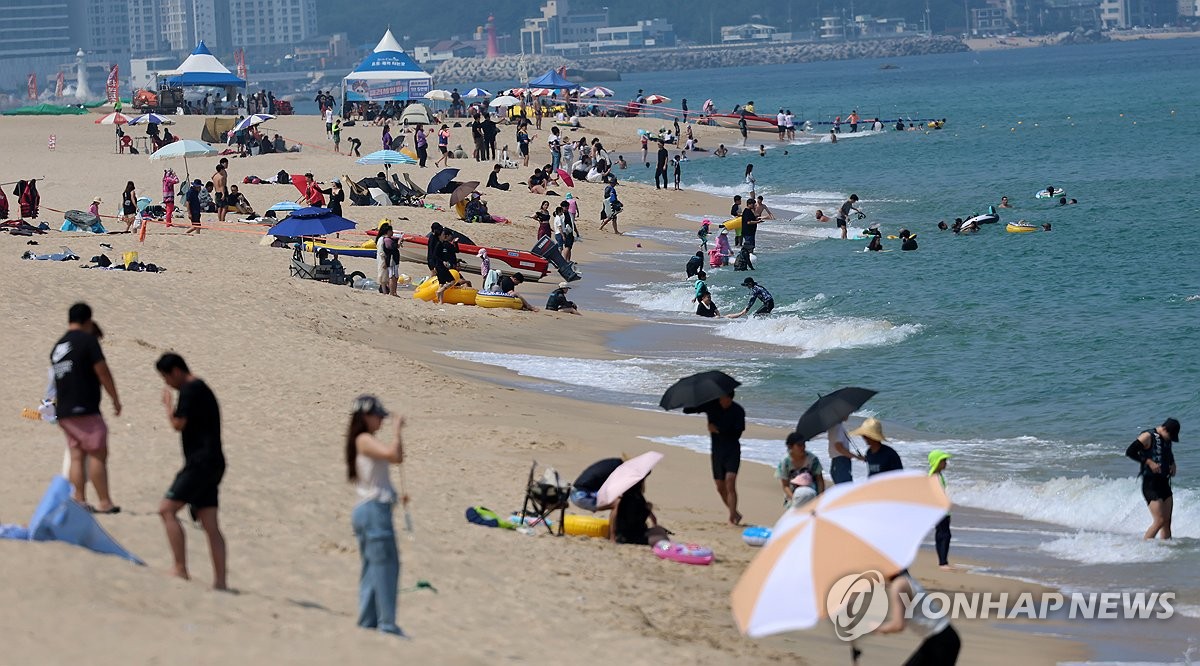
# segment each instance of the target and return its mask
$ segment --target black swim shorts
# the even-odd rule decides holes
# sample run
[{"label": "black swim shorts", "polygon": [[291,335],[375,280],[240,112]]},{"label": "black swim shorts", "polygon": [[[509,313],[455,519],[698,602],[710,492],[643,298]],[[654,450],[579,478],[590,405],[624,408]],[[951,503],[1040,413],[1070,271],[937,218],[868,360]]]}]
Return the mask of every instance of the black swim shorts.
[{"label": "black swim shorts", "polygon": [[737,474],[740,467],[740,447],[723,447],[721,448],[714,448],[711,453],[711,463],[713,476],[714,480],[724,480],[727,474]]},{"label": "black swim shorts", "polygon": [[848,224],[848,220],[843,218],[836,218],[836,226],[839,228],[845,228]]},{"label": "black swim shorts", "polygon": [[197,519],[197,512],[202,509],[218,506],[218,489],[225,469],[224,462],[207,465],[186,465],[177,475],[165,495],[168,499],[189,504],[193,519]]},{"label": "black swim shorts", "polygon": [[1169,478],[1159,475],[1144,475],[1142,482],[1142,493],[1147,504],[1154,501],[1162,501],[1171,498],[1173,494]]},{"label": "black swim shorts", "polygon": [[774,301],[770,300],[763,304],[754,314],[756,316],[765,315],[771,313],[775,305]]}]

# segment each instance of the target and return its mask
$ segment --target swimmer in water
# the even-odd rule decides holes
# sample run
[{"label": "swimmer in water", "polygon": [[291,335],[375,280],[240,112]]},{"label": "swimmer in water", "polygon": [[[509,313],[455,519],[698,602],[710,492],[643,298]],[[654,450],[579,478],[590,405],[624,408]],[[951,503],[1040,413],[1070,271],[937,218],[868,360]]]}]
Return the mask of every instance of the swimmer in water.
[{"label": "swimmer in water", "polygon": [[1068,201],[1066,197],[1060,197],[1058,201],[1058,206],[1063,206],[1068,205]]},{"label": "swimmer in water", "polygon": [[939,230],[947,230],[950,228],[949,227],[944,220],[940,221],[939,220],[938,226],[937,224]]},{"label": "swimmer in water", "polygon": [[1002,196],[1000,203],[998,207],[1001,208],[1012,208],[1013,206],[1011,205],[1007,196]]}]

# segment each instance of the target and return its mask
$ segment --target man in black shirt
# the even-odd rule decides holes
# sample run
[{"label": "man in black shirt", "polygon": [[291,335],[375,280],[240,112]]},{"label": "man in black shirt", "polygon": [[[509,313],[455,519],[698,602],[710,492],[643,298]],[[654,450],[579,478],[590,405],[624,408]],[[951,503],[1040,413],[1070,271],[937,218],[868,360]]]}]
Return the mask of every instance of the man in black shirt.
[{"label": "man in black shirt", "polygon": [[436,255],[443,227],[440,223],[435,222],[431,224],[431,230],[427,237],[427,267],[429,268],[431,276],[436,275],[436,270],[437,262]]},{"label": "man in black shirt", "polygon": [[754,247],[756,243],[756,232],[758,224],[758,217],[752,205],[746,205],[741,214],[742,222],[742,233],[743,245],[750,248]]},{"label": "man in black shirt", "polygon": [[[85,303],[76,303],[68,310],[69,329],[56,343],[50,355],[57,399],[56,408],[58,423],[66,437],[71,459],[68,477],[74,489],[74,499],[93,512],[115,514],[121,510],[111,501],[107,480],[107,426],[100,412],[101,386],[113,403],[114,414],[120,416],[122,408],[113,379],[94,331],[91,308]],[[99,506],[94,508],[86,504],[85,483],[89,477],[99,497]]]},{"label": "man in black shirt", "polygon": [[878,474],[903,469],[902,462],[897,452],[891,447],[883,443],[885,439],[881,422],[874,418],[867,418],[860,427],[850,432],[850,435],[862,437],[868,445],[868,451],[865,456],[865,460],[868,466],[868,477]]},{"label": "man in black shirt", "polygon": [[667,166],[669,155],[669,151],[667,150],[663,141],[659,139],[657,154],[657,164],[655,174],[656,189],[659,189],[659,181],[660,175],[662,183],[661,188],[668,188],[668,175]]},{"label": "man in black shirt", "polygon": [[498,126],[491,118],[489,113],[484,113],[481,128],[484,141],[483,150],[484,154],[483,161],[494,160],[496,156],[496,138],[499,132]]},{"label": "man in black shirt", "polygon": [[[180,432],[185,463],[160,504],[159,509],[174,559],[174,575],[184,579],[189,579],[186,563],[185,533],[176,513],[189,504],[192,518],[200,522],[207,536],[213,564],[213,589],[226,590],[226,547],[218,523],[218,489],[225,470],[225,461],[222,450],[219,406],[214,394],[204,381],[192,375],[184,360],[178,354],[166,353],[157,361],[156,368],[166,385],[162,397],[168,421],[175,430]],[[178,391],[178,402],[173,405],[172,389]]]},{"label": "man in black shirt", "polygon": [[693,410],[685,409],[685,412],[704,412],[707,416],[711,442],[711,463],[714,481],[719,495],[729,511],[729,523],[735,525],[741,524],[742,515],[737,511],[738,498],[736,488],[737,475],[740,467],[740,437],[745,429],[745,410],[733,400],[735,394],[731,393]]},{"label": "man in black shirt", "polygon": [[537,308],[533,307],[527,300],[516,291],[516,285],[523,283],[524,279],[523,274],[517,273],[511,276],[504,275],[500,278],[499,285],[499,291],[509,296],[515,297],[520,299],[522,303],[522,309],[528,311],[537,311]]}]

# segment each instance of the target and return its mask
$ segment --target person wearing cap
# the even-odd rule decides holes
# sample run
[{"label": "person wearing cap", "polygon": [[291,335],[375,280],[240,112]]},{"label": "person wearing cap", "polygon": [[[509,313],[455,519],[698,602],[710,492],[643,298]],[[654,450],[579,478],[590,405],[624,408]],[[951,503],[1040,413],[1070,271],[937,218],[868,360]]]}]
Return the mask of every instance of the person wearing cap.
[{"label": "person wearing cap", "polygon": [[702,252],[708,253],[708,240],[711,224],[709,219],[705,218],[697,232],[697,236],[700,240]]},{"label": "person wearing cap", "polygon": [[402,432],[405,424],[403,415],[394,419],[394,440],[389,444],[377,435],[389,413],[374,395],[360,395],[354,402],[345,447],[348,480],[355,484],[358,500],[351,513],[351,522],[358,543],[362,565],[360,579],[358,626],[400,636],[405,635],[395,622],[400,570],[400,563],[392,515],[397,499],[407,506],[408,495],[398,495],[390,480],[389,466],[404,463],[404,452]]},{"label": "person wearing cap", "polygon": [[567,299],[567,291],[572,287],[566,282],[560,282],[555,290],[550,295],[545,307],[549,311],[555,311],[572,314],[581,315],[575,303]]},{"label": "person wearing cap", "polygon": [[[778,464],[775,471],[775,478],[781,482],[785,495],[785,504],[795,507],[822,492],[825,487],[822,467],[817,455],[806,451],[806,441],[800,433],[791,432],[785,440],[787,454]],[[800,475],[808,475],[808,483],[804,484],[795,483]],[[813,493],[796,492],[802,487],[810,487]]]},{"label": "person wearing cap", "polygon": [[857,429],[850,431],[850,435],[863,437],[868,446],[868,451],[864,457],[868,467],[868,478],[877,474],[903,469],[903,464],[897,452],[891,447],[883,443],[886,439],[883,433],[882,423],[877,419],[868,417]]},{"label": "person wearing cap", "polygon": [[99,206],[102,202],[102,198],[98,195],[93,198],[88,210],[90,215],[98,217],[100,213],[99,212]]},{"label": "person wearing cap", "polygon": [[689,258],[685,265],[685,277],[689,279],[699,273],[703,264],[703,260],[704,252],[698,250],[693,256]]},{"label": "person wearing cap", "polygon": [[345,199],[345,194],[341,185],[340,179],[334,178],[329,189],[324,189],[314,185],[319,193],[329,196],[329,202],[328,209],[335,215],[342,216],[342,203]]},{"label": "person wearing cap", "polygon": [[748,277],[743,280],[742,286],[747,287],[750,291],[750,298],[745,308],[739,312],[726,315],[726,318],[735,319],[739,318],[747,314],[754,305],[756,301],[761,301],[762,305],[754,314],[754,316],[761,316],[769,314],[773,309],[775,305],[772,295],[761,285],[757,284],[753,278]]},{"label": "person wearing cap", "polygon": [[202,184],[199,179],[194,179],[185,197],[189,220],[191,225],[185,235],[196,234],[200,233],[202,206],[200,196]]},{"label": "person wearing cap", "polygon": [[1177,472],[1172,446],[1179,441],[1180,422],[1173,418],[1167,418],[1163,424],[1152,430],[1143,431],[1127,449],[1126,456],[1140,463],[1139,475],[1142,479],[1142,493],[1151,514],[1152,523],[1144,535],[1145,540],[1160,537],[1165,540],[1172,538],[1173,493],[1170,480]]},{"label": "person wearing cap", "polygon": [[[222,449],[220,409],[214,393],[203,380],[193,375],[182,357],[174,352],[161,355],[155,366],[165,385],[162,394],[162,403],[166,410],[166,417],[171,427],[180,433],[185,462],[160,503],[159,510],[174,560],[174,575],[185,580],[189,578],[186,562],[186,536],[177,514],[185,505],[189,505],[192,519],[199,522],[207,536],[213,568],[213,589],[226,590],[226,544],[218,524],[218,495],[226,464]],[[178,401],[173,400],[173,391],[178,392]]]},{"label": "person wearing cap", "polygon": [[[935,527],[935,548],[938,559],[939,567],[945,570],[954,570],[953,566],[949,564],[948,557],[951,538],[951,517],[949,511]],[[947,488],[944,476],[947,461],[952,455],[941,450],[933,450],[928,454],[929,470],[929,476],[936,476],[943,489]]]},{"label": "person wearing cap", "polygon": [[710,257],[710,265],[716,267],[728,265],[733,254],[729,239],[728,230],[726,227],[722,226],[718,234],[714,245],[717,252],[718,263],[713,264]]}]

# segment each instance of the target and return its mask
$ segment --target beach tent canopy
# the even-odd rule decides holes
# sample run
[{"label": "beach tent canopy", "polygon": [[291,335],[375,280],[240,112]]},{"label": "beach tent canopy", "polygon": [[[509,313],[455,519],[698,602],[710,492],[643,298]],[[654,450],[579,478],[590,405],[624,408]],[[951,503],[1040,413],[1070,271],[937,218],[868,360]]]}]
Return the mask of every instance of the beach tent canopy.
[{"label": "beach tent canopy", "polygon": [[225,86],[246,87],[246,81],[236,76],[211,54],[204,42],[200,41],[195,50],[181,64],[175,71],[175,75],[168,78],[167,83],[174,86]]},{"label": "beach tent canopy", "polygon": [[421,99],[432,89],[432,77],[418,66],[409,55],[404,52],[389,29],[371,53],[343,81],[344,99],[349,102],[362,101],[403,101]]},{"label": "beach tent canopy", "polygon": [[569,89],[577,87],[577,85],[567,80],[552,69],[547,71],[544,75],[528,82],[528,87],[533,88]]},{"label": "beach tent canopy", "polygon": [[48,104],[43,103],[34,105],[15,108],[4,112],[3,115],[13,116],[14,115],[35,115],[39,116],[48,115],[85,115],[89,113],[87,110],[74,106],[64,106]]}]

